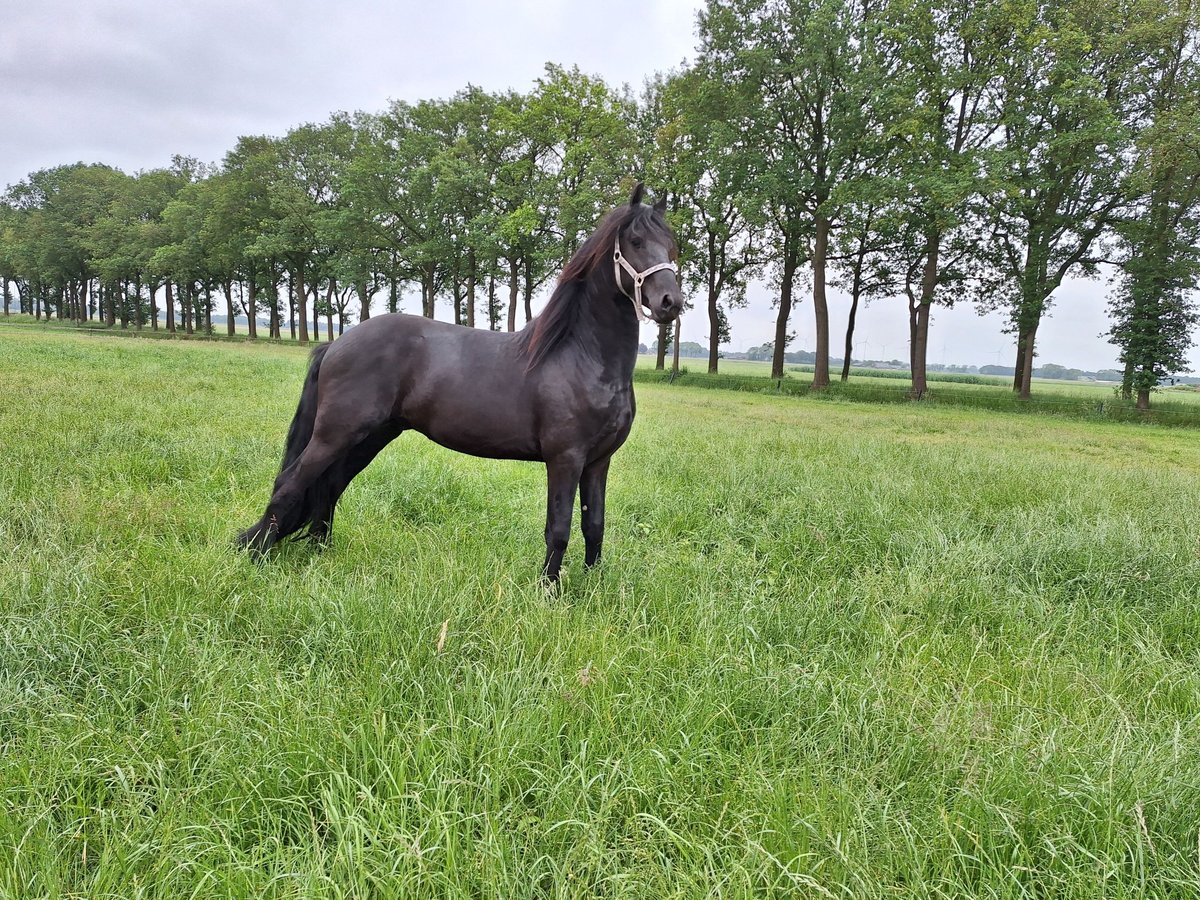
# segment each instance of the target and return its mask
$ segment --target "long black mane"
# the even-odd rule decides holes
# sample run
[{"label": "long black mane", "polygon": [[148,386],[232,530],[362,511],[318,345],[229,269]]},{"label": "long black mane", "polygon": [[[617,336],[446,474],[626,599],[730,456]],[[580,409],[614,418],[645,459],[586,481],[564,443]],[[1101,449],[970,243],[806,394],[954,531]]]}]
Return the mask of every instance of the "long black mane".
[{"label": "long black mane", "polygon": [[573,331],[583,305],[616,291],[612,262],[613,247],[618,235],[626,231],[630,237],[638,237],[656,228],[670,238],[670,232],[661,213],[650,206],[639,203],[619,207],[609,214],[573,256],[561,273],[554,291],[543,310],[520,332],[520,349],[527,361],[527,371],[533,370]]}]

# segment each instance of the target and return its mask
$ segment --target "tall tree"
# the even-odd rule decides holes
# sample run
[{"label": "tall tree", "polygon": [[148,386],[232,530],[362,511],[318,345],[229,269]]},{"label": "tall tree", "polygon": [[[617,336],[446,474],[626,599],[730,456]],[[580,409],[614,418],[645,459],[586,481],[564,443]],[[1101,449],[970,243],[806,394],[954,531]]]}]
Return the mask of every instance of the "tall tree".
[{"label": "tall tree", "polygon": [[710,0],[700,18],[702,64],[727,83],[741,85],[754,93],[743,102],[740,124],[758,155],[753,183],[758,185],[760,217],[771,224],[780,292],[774,372],[782,375],[782,355],[796,271],[804,256],[811,258],[816,348],[813,388],[820,390],[829,384],[829,317],[826,293],[830,235],[839,218],[836,187],[853,172],[866,145],[862,56],[874,47],[875,21],[870,0]]},{"label": "tall tree", "polygon": [[109,166],[78,163],[38,171],[8,190],[7,202],[21,213],[19,244],[14,250],[18,267],[30,287],[35,303],[35,313],[56,311],[59,317],[82,320],[90,315],[85,299],[88,287],[96,275],[89,246],[96,223],[102,220],[127,179],[123,173]]},{"label": "tall tree", "polygon": [[671,199],[672,224],[681,243],[680,267],[687,286],[704,292],[709,325],[708,372],[718,372],[719,344],[730,337],[724,305],[744,306],[746,285],[756,260],[755,233],[746,214],[749,170],[740,132],[730,123],[741,97],[710,73],[695,69],[679,73],[657,86],[661,98],[647,98],[661,108],[654,161]]},{"label": "tall tree", "polygon": [[1149,408],[1151,392],[1165,376],[1185,370],[1198,315],[1193,293],[1200,281],[1200,31],[1195,0],[1160,0],[1136,4],[1138,26],[1126,34],[1135,55],[1144,61],[1135,74],[1135,98],[1131,113],[1137,134],[1127,190],[1135,202],[1118,226],[1121,245],[1121,272],[1109,307],[1114,322],[1109,336],[1120,348],[1120,358],[1125,367],[1125,390],[1136,394],[1138,409]]},{"label": "tall tree", "polygon": [[983,194],[990,226],[985,243],[987,270],[980,281],[983,304],[1006,309],[1017,341],[1014,388],[1023,399],[1030,396],[1037,332],[1055,290],[1069,274],[1093,275],[1100,260],[1099,242],[1126,201],[1124,186],[1125,159],[1130,133],[1123,105],[1129,100],[1129,79],[1135,62],[1121,36],[1132,24],[1129,3],[1098,4],[1087,0],[1041,0],[1004,5],[995,44],[1002,49],[996,101],[1000,125],[997,142],[985,155],[990,187]]},{"label": "tall tree", "polygon": [[874,68],[870,106],[879,148],[874,155],[878,173],[864,176],[878,187],[870,195],[886,198],[877,224],[895,235],[893,255],[908,300],[912,394],[917,399],[927,392],[927,354],[931,309],[936,302],[951,306],[977,248],[973,238],[980,228],[972,213],[984,188],[980,156],[993,140],[1000,125],[994,98],[1000,87],[1004,7],[998,0],[891,0],[881,11],[879,37],[871,57]]}]

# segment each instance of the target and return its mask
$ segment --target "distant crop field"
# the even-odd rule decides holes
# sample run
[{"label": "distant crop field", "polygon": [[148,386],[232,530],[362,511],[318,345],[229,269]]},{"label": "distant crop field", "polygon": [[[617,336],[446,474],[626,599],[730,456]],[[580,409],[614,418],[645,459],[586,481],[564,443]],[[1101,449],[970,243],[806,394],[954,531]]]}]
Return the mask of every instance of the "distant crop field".
[{"label": "distant crop field", "polygon": [[558,592],[540,585],[545,474],[540,466],[456,456],[413,434],[400,438],[348,490],[327,552],[291,544],[259,566],[230,549],[234,532],[261,514],[302,380],[306,354],[294,346],[155,341],[0,327],[0,831],[0,897],[1196,897],[1200,882],[1200,441],[1193,429],[1042,417],[935,404],[876,404],[638,383],[638,422],[611,470],[605,563],[586,574],[576,533]]},{"label": "distant crop field", "polygon": [[[1189,387],[1166,387],[1152,393],[1152,408],[1145,412],[1136,410],[1132,401],[1121,399],[1112,384],[1033,378],[1033,398],[1020,401],[1012,391],[1011,379],[956,373],[931,372],[926,401],[940,405],[955,405],[1000,411],[1035,413],[1074,418],[1122,421],[1200,428],[1200,392]],[[779,392],[794,395],[806,393],[812,380],[811,367],[787,365],[783,379],[770,379],[770,363],[760,361],[722,360],[717,375],[707,374],[707,360],[681,360],[679,384],[683,386],[724,388],[762,393]],[[863,400],[876,403],[905,402],[910,398],[911,375],[898,370],[876,370],[854,367],[845,383],[840,380],[840,369],[831,370],[832,383],[821,399],[829,400]],[[641,356],[634,377],[643,382],[670,380],[670,366],[656,373],[654,356]]]}]

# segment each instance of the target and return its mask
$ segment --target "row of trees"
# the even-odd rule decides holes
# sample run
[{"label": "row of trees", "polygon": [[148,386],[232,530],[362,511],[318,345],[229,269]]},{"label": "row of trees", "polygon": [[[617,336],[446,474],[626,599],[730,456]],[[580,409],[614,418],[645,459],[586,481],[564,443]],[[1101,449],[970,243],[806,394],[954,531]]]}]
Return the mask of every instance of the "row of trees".
[{"label": "row of trees", "polygon": [[[859,305],[886,298],[907,303],[913,395],[925,393],[931,308],[964,300],[1006,312],[1016,343],[1014,390],[1029,396],[1039,326],[1064,278],[1109,270],[1112,339],[1120,348],[1127,388],[1144,405],[1161,377],[1184,368],[1197,319],[1191,295],[1200,275],[1200,75],[1196,0],[717,0],[709,0],[700,17],[697,59],[690,68],[652,78],[638,97],[574,70],[551,66],[530,92],[492,94],[471,86],[448,100],[396,103],[380,114],[339,115],[278,138],[244,137],[216,169],[178,158],[170,168],[129,176],[101,165],[44,169],[9,189],[0,211],[0,275],[30,312],[157,327],[160,291],[168,328],[210,327],[213,304],[223,298],[229,330],[236,315],[265,314],[276,337],[286,325],[307,341],[309,316],[366,319],[377,296],[393,311],[403,291],[419,292],[425,316],[446,308],[455,323],[512,329],[531,316],[532,300],[639,172],[668,194],[686,285],[707,310],[710,371],[729,332],[726,310],[745,303],[749,280],[766,277],[775,288],[774,374],[782,374],[794,305],[810,292],[816,335],[814,386],[828,385],[832,342],[826,291],[836,285],[852,299],[842,358],[849,360]],[[670,336],[659,334],[659,364]]]}]

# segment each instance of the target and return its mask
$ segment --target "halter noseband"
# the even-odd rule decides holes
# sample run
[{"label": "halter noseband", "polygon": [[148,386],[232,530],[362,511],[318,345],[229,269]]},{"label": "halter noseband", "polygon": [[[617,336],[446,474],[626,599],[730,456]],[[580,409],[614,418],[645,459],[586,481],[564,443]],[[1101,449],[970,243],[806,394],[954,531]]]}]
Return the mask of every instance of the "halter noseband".
[{"label": "halter noseband", "polygon": [[[645,322],[647,318],[643,310],[644,302],[641,295],[642,284],[648,276],[661,270],[668,269],[675,273],[675,265],[669,261],[655,265],[641,272],[637,271],[624,257],[620,248],[620,234],[614,240],[614,275],[619,291],[633,302],[639,322]],[[628,293],[623,286],[621,274],[622,267],[632,277],[634,288],[634,294]]]}]

